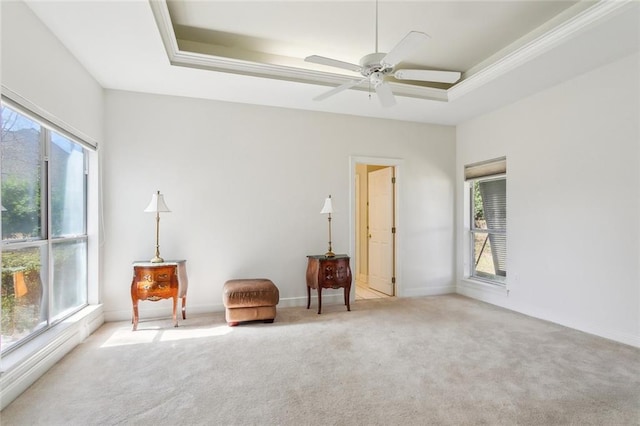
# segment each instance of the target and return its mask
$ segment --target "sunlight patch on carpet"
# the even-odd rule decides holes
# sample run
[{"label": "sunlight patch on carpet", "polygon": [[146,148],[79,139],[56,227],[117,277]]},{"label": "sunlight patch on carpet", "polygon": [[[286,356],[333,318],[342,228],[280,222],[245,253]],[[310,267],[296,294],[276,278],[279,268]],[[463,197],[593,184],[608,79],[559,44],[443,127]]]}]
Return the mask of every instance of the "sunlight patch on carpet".
[{"label": "sunlight patch on carpet", "polygon": [[172,341],[196,338],[212,337],[225,335],[231,332],[233,329],[226,325],[217,326],[209,328],[185,329],[176,328],[171,330],[164,330],[159,340],[162,341]]},{"label": "sunlight patch on carpet", "polygon": [[141,330],[134,332],[130,330],[115,330],[113,334],[99,347],[103,348],[119,346],[152,343],[155,339],[159,331],[157,330]]},{"label": "sunlight patch on carpet", "polygon": [[191,328],[181,327],[168,329],[164,329],[160,327],[156,329],[147,329],[135,331],[120,329],[122,330],[115,330],[109,337],[100,347],[103,348],[121,346],[143,344],[148,344],[154,342],[165,342],[181,340],[222,336],[229,333],[233,330],[225,324],[224,325],[206,328]]}]

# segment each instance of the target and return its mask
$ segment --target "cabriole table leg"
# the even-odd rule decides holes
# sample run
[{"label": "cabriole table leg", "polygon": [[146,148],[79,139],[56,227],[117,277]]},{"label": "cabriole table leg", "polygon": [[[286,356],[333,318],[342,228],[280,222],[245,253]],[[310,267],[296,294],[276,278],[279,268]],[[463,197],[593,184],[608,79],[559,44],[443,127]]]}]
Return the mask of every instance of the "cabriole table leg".
[{"label": "cabriole table leg", "polygon": [[132,330],[135,331],[137,330],[138,320],[139,319],[138,312],[138,306],[137,301],[134,301],[133,306],[133,316],[132,323],[133,321],[133,326]]}]

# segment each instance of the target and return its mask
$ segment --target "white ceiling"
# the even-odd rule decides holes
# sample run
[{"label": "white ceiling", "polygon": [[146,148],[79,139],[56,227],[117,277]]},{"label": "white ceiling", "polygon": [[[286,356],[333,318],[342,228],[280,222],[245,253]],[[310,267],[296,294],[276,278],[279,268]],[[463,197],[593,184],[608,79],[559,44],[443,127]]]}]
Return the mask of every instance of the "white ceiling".
[{"label": "white ceiling", "polygon": [[429,123],[456,124],[536,92],[640,49],[640,1],[416,1],[380,0],[378,8],[378,51],[387,52],[410,31],[421,31],[430,35],[429,43],[402,63],[408,67],[462,71],[463,78],[454,85],[428,87],[392,83],[398,104],[384,109],[366,89],[344,91],[319,103],[312,98],[358,75],[342,70],[304,62],[304,57],[315,54],[357,64],[362,56],[375,51],[375,1],[186,1],[182,0],[88,1],[27,0],[27,4],[104,88],[182,96]]}]

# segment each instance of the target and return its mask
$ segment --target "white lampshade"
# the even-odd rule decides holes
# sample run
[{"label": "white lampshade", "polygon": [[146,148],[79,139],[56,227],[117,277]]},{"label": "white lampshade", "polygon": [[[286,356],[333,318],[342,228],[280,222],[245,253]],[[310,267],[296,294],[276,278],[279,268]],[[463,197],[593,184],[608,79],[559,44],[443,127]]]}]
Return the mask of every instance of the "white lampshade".
[{"label": "white lampshade", "polygon": [[333,213],[332,200],[330,195],[329,197],[325,199],[325,202],[320,214],[329,214]]},{"label": "white lampshade", "polygon": [[165,202],[162,193],[161,195],[159,190],[157,193],[153,194],[151,201],[144,211],[145,212],[157,213],[158,212],[172,212],[167,206]]}]

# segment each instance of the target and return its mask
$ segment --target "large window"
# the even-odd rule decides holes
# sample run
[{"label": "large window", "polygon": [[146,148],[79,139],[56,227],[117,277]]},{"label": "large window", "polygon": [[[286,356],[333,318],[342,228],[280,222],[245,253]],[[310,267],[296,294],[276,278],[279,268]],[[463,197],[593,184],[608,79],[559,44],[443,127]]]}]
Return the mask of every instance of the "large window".
[{"label": "large window", "polygon": [[3,354],[87,305],[87,151],[81,144],[25,112],[3,103],[1,107],[2,127],[0,150],[2,224],[1,345]]},{"label": "large window", "polygon": [[469,215],[470,267],[469,275],[474,278],[501,284],[506,283],[507,269],[507,222],[506,159],[500,159],[465,167],[465,176],[468,183],[470,211]]}]

